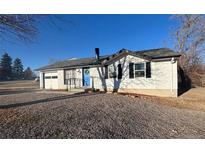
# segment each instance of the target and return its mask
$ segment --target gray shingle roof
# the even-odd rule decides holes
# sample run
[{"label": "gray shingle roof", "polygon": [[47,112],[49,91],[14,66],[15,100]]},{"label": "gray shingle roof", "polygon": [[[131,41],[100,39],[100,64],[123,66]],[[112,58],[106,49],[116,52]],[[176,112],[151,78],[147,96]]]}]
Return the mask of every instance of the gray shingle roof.
[{"label": "gray shingle roof", "polygon": [[143,56],[147,56],[152,59],[155,59],[169,57],[179,57],[180,55],[179,53],[175,52],[172,50],[168,48],[161,48],[157,49],[145,50],[139,51],[135,51],[135,53]]},{"label": "gray shingle roof", "polygon": [[143,57],[147,57],[151,59],[156,59],[170,57],[179,57],[180,55],[179,53],[175,52],[174,51],[167,48],[161,48],[157,49],[152,49],[148,50],[134,51],[123,49],[116,53],[112,55],[102,56],[100,56],[100,60],[98,62],[95,57],[89,58],[82,58],[66,60],[57,62],[53,64],[49,65],[36,69],[37,71],[42,70],[54,69],[61,68],[68,68],[85,66],[89,66],[101,64],[104,61],[109,59],[109,60],[117,55],[118,55],[124,52],[128,51],[128,53],[130,53],[138,55]]},{"label": "gray shingle roof", "polygon": [[53,64],[49,65],[36,69],[37,71],[39,70],[54,69],[58,68],[77,67],[83,66],[98,65],[99,63],[100,62],[109,56],[100,56],[100,60],[99,61],[95,60],[97,59],[93,57],[91,58],[82,58],[66,60],[57,62]]}]

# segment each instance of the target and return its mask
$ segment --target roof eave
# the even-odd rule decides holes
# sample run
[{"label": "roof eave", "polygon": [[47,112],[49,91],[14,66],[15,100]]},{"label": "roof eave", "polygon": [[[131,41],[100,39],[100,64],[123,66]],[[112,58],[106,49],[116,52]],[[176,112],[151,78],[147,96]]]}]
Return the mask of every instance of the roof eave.
[{"label": "roof eave", "polygon": [[102,65],[100,64],[96,65],[87,65],[73,66],[60,67],[52,68],[38,69],[34,70],[37,71],[42,71],[40,72],[51,71],[61,70],[70,69],[83,68],[87,67],[85,68],[90,67],[97,67]]},{"label": "roof eave", "polygon": [[126,52],[123,52],[117,55],[115,56],[117,57],[114,57],[102,64],[104,65],[108,65],[112,63],[120,58],[121,58],[127,55],[131,55],[137,57],[147,60],[151,61],[151,58],[147,56],[143,56],[139,54],[137,54],[127,50]]},{"label": "roof eave", "polygon": [[176,57],[180,57],[182,55],[178,54],[180,55],[175,55],[165,56],[155,57],[150,58],[152,59],[158,59],[169,58]]},{"label": "roof eave", "polygon": [[164,58],[160,57],[162,58],[156,58],[151,60],[154,62],[166,61],[170,61],[172,57],[173,59],[173,57],[177,59],[175,60],[178,60],[180,56],[172,56],[170,57],[162,57]]}]

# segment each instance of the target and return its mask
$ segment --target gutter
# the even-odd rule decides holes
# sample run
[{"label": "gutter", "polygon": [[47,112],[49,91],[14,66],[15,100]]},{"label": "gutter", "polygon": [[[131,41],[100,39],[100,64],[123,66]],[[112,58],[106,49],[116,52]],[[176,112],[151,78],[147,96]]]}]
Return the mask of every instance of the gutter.
[{"label": "gutter", "polygon": [[152,61],[155,62],[168,61],[170,61],[173,57],[176,58],[177,61],[181,55],[178,56],[169,56],[157,58],[152,58]]},{"label": "gutter", "polygon": [[43,72],[48,71],[54,71],[62,69],[65,70],[66,69],[70,69],[81,68],[88,67],[86,68],[93,67],[97,67],[102,65],[81,65],[83,66],[78,66],[64,67],[51,68],[47,69],[36,69],[33,71],[39,71]]}]

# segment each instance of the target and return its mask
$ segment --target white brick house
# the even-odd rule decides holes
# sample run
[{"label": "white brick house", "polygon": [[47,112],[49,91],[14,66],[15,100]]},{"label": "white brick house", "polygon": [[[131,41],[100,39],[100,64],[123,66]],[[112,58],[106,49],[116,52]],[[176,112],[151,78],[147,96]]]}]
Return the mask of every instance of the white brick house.
[{"label": "white brick house", "polygon": [[88,58],[72,59],[59,62],[37,69],[40,73],[40,89],[56,89],[63,90],[75,88],[90,88],[109,91],[115,91],[129,93],[136,93],[149,95],[177,97],[178,93],[178,59],[181,55],[169,49],[165,48],[155,49],[140,51],[132,51],[123,49],[116,53],[112,55],[106,56],[100,56],[98,47],[96,50],[96,58]]}]

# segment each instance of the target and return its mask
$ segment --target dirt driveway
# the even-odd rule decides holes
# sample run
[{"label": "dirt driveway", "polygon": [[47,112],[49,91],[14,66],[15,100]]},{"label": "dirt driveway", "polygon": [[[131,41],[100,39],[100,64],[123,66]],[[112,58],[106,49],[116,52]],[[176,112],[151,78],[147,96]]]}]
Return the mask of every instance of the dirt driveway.
[{"label": "dirt driveway", "polygon": [[34,92],[20,93],[16,94],[0,95],[0,138],[205,138],[205,112],[177,108],[150,102],[139,98],[133,98],[125,96],[113,94],[96,94],[98,93],[70,95],[38,92]]}]

